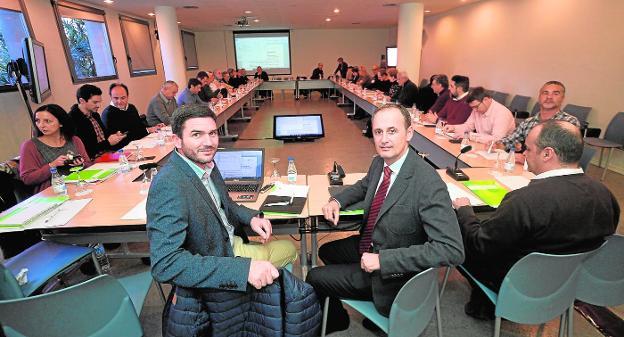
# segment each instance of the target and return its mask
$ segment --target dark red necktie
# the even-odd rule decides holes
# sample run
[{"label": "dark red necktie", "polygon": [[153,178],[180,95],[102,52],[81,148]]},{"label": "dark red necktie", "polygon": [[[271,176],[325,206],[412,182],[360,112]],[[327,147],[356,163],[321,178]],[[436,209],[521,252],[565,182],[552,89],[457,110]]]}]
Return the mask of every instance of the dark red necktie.
[{"label": "dark red necktie", "polygon": [[369,247],[371,246],[373,230],[376,222],[377,217],[385,199],[390,183],[390,179],[392,171],[388,165],[384,169],[384,173],[382,182],[379,187],[375,195],[373,200],[369,211],[367,223],[365,228],[361,236],[359,247],[359,252],[361,256],[364,252],[369,252]]}]

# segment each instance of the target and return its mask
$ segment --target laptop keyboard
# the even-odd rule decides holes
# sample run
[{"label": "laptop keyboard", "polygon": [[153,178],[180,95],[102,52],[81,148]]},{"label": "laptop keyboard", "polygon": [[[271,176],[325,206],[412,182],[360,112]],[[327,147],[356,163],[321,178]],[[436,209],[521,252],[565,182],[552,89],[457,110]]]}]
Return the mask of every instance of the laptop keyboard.
[{"label": "laptop keyboard", "polygon": [[227,184],[228,192],[255,192],[259,189],[259,184]]}]

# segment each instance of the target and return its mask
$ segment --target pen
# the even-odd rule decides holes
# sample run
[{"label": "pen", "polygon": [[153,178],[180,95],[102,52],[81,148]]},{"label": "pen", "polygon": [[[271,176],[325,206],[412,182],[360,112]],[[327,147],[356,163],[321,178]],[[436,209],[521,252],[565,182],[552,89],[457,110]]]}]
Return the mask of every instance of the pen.
[{"label": "pen", "polygon": [[495,142],[496,141],[492,140],[490,145],[487,151],[487,153],[491,153],[493,146]]},{"label": "pen", "polygon": [[48,223],[60,210],[60,206],[59,206],[55,209],[45,218],[44,223]]}]

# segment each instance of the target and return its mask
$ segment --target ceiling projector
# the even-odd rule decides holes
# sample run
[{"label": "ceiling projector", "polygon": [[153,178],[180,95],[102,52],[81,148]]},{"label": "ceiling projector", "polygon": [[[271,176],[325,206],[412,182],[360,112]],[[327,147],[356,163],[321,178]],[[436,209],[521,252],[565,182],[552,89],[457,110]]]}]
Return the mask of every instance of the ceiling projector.
[{"label": "ceiling projector", "polygon": [[236,24],[237,26],[242,27],[247,27],[249,26],[249,22],[247,17],[243,16],[241,16],[241,17],[237,19]]}]

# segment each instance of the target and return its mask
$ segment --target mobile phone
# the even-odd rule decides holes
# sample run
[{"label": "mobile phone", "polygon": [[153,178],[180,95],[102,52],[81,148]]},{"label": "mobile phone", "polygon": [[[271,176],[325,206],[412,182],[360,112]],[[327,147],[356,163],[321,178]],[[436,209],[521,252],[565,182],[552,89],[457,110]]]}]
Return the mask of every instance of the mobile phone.
[{"label": "mobile phone", "polygon": [[266,185],[261,188],[260,193],[264,193],[270,190],[274,185],[275,184],[271,183]]},{"label": "mobile phone", "polygon": [[458,139],[452,138],[454,139],[449,139],[450,144],[451,143],[458,144],[462,142],[462,139]]}]

